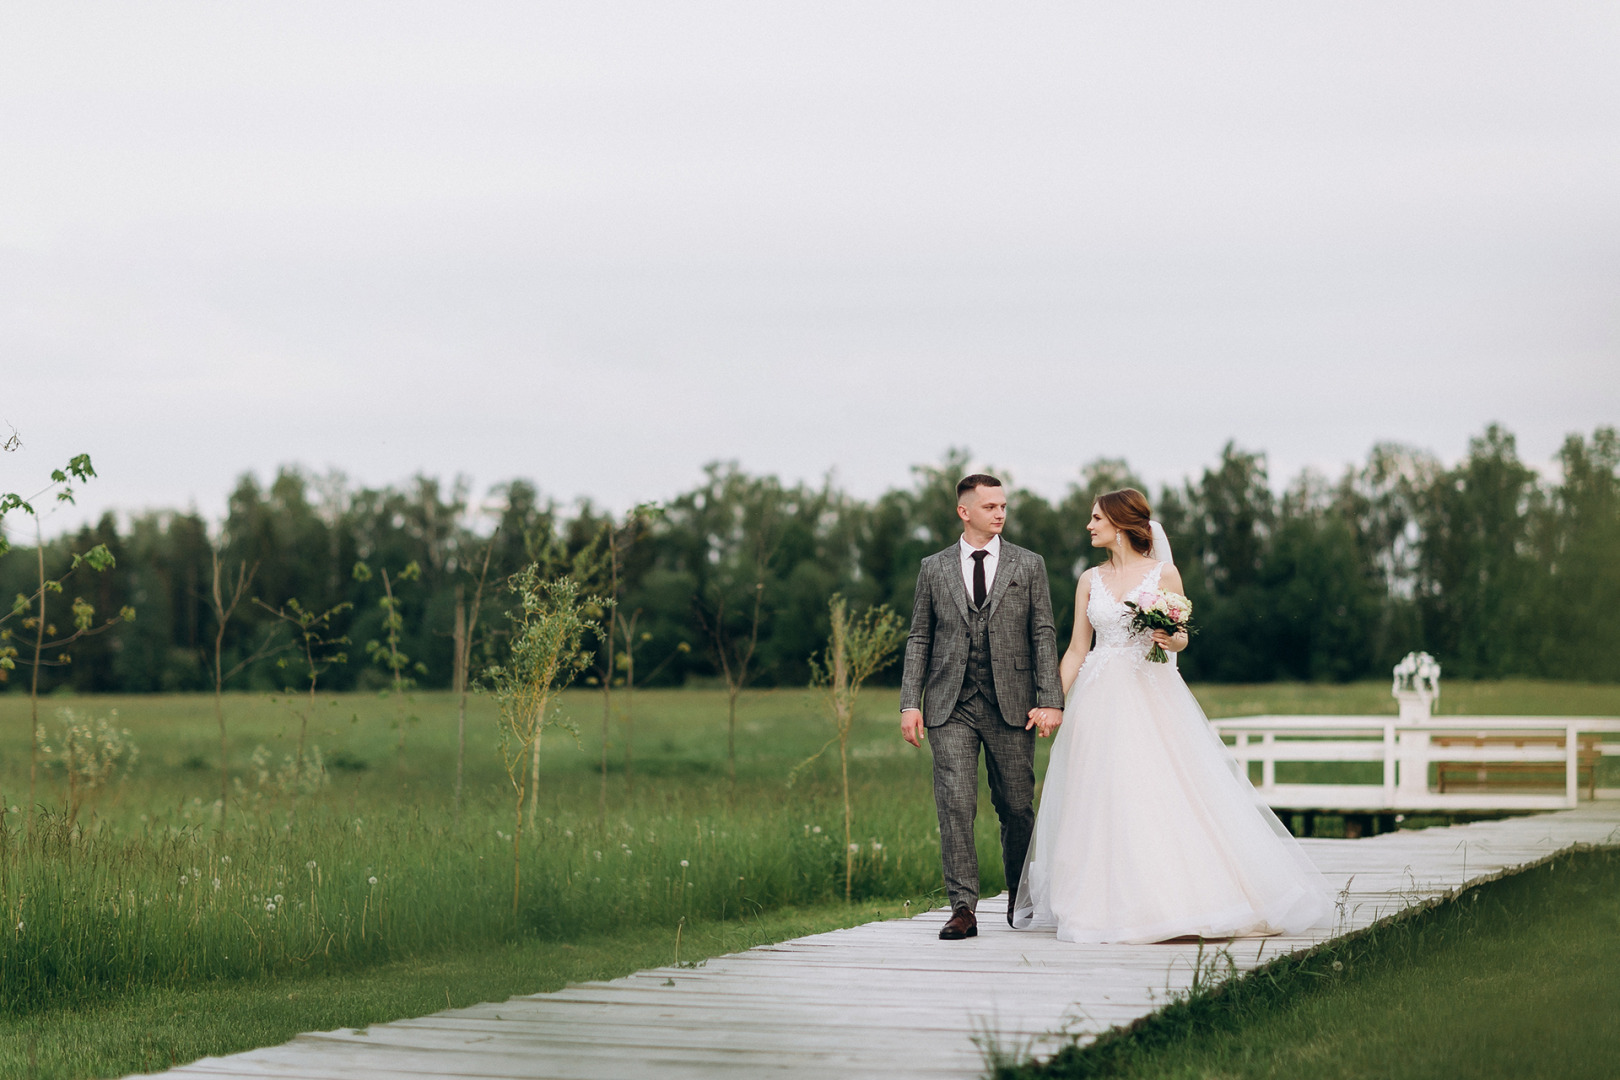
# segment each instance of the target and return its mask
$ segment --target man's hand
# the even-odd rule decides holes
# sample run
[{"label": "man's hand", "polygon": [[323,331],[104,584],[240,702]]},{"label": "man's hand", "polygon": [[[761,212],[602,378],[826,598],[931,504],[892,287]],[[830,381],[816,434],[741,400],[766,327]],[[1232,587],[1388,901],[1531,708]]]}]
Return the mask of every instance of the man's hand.
[{"label": "man's hand", "polygon": [[1039,737],[1046,738],[1052,735],[1062,723],[1062,710],[1058,709],[1037,707],[1029,710],[1025,731],[1037,727]]},{"label": "man's hand", "polygon": [[904,740],[915,747],[920,747],[924,734],[924,724],[922,712],[916,709],[908,709],[901,712],[901,733]]}]

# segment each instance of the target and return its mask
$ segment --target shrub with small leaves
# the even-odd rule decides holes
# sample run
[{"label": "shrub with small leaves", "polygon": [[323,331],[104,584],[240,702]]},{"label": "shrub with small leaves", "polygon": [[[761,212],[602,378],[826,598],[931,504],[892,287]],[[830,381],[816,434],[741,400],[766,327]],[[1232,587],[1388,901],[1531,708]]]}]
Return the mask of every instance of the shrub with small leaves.
[{"label": "shrub with small leaves", "polygon": [[138,759],[139,751],[128,730],[118,726],[116,709],[107,716],[87,717],[68,707],[57,709],[55,729],[50,731],[42,724],[36,733],[41,754],[48,766],[60,770],[68,780],[68,821],[76,821],[82,806],[121,771],[126,772]]}]

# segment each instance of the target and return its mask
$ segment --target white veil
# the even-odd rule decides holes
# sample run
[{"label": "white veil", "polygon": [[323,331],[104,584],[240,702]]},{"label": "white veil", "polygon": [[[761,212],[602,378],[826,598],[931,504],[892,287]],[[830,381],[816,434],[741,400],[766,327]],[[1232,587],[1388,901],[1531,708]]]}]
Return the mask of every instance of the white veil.
[{"label": "white veil", "polygon": [[[1150,521],[1150,529],[1153,542],[1150,557],[1160,562],[1173,564],[1172,550],[1166,531],[1160,522],[1156,519]],[[1168,664],[1173,668],[1177,665],[1177,653],[1169,652]]]},{"label": "white veil", "polygon": [[1150,527],[1153,543],[1150,557],[1157,561],[1173,564],[1172,550],[1166,531],[1160,522],[1156,519],[1150,521]]}]

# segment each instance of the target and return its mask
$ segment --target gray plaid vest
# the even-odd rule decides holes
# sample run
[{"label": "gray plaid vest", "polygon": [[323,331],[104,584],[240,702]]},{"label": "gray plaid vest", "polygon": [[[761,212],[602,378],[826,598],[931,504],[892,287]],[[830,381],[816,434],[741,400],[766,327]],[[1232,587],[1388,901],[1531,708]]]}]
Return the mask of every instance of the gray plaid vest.
[{"label": "gray plaid vest", "polygon": [[963,687],[957,700],[966,702],[976,693],[982,694],[990,703],[999,705],[994,685],[989,639],[988,602],[981,608],[974,608],[970,598],[968,606],[969,648]]}]

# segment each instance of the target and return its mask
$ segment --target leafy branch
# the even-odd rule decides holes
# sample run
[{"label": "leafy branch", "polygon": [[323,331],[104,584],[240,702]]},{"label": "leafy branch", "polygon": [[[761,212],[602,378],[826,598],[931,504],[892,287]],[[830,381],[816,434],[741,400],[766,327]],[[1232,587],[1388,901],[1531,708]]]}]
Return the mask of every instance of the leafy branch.
[{"label": "leafy branch", "polygon": [[[63,583],[84,566],[101,573],[116,566],[116,559],[104,543],[81,553],[73,553],[69,569],[58,578],[47,578],[42,523],[33,502],[54,490],[57,503],[75,504],[73,482],[85,482],[97,476],[88,454],[74,455],[65,468],[53,470],[50,483],[27,499],[15,493],[0,494],[0,557],[11,550],[4,531],[5,514],[18,510],[34,517],[37,587],[31,595],[18,593],[9,612],[0,617],[0,683],[6,680],[19,661],[31,666],[30,699],[30,780],[28,822],[31,830],[37,793],[37,779],[40,744],[38,711],[39,675],[42,668],[67,666],[73,657],[65,649],[81,639],[103,633],[119,623],[134,620],[135,609],[125,604],[117,615],[97,623],[94,606],[77,596],[70,604],[73,632],[61,635],[48,616],[48,597],[63,594]],[[22,660],[6,621],[20,617],[22,630],[35,632],[31,660]],[[6,449],[19,444],[14,431]],[[47,660],[45,653],[53,652],[57,655]]]}]

